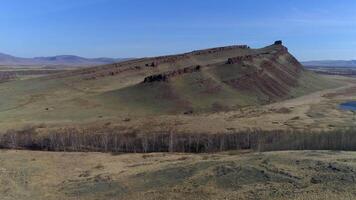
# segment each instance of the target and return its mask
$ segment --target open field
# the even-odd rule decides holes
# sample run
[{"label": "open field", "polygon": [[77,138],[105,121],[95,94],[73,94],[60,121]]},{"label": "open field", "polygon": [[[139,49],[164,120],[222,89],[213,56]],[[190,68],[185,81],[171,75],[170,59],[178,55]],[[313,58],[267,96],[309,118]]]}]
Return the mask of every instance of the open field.
[{"label": "open field", "polygon": [[201,199],[290,199],[301,200],[334,199],[355,199],[356,179],[355,175],[356,165],[355,159],[356,153],[350,152],[315,151],[253,153],[249,152],[230,152],[215,154],[164,154],[160,153],[148,154],[129,154],[115,155],[99,153],[59,153],[20,151],[4,151],[0,152],[0,195],[2,200],[17,200],[34,199],[38,200],[83,199],[89,200],[100,199],[168,199]]},{"label": "open field", "polygon": [[65,68],[57,69],[53,68],[33,67],[8,67],[2,66],[4,67],[0,67],[0,83],[3,82],[13,81],[18,80],[22,80],[36,78],[49,75],[52,74],[65,72],[69,70],[73,70],[74,68],[69,69]]}]

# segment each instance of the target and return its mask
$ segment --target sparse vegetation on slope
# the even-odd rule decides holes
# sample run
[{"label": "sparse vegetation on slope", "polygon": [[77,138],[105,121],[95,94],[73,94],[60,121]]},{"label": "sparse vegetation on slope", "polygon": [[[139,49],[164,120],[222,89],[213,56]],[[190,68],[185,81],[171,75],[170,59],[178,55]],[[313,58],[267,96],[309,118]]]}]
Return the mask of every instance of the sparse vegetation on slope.
[{"label": "sparse vegetation on slope", "polygon": [[341,199],[352,199],[356,198],[355,189],[355,153],[349,152],[314,151],[253,153],[235,151],[218,154],[133,154],[114,155],[99,153],[59,153],[16,151],[0,151],[0,196],[5,200],[49,199],[56,200],[66,199],[71,200],[83,199],[87,200],[102,199],[114,200],[127,199],[172,199],[212,199],[216,200],[229,199],[239,199],[243,200],[256,199],[328,200]]},{"label": "sparse vegetation on slope", "polygon": [[[152,75],[145,78],[143,83],[139,83],[135,85],[106,93],[101,98],[125,106],[128,110],[147,113],[182,113],[188,110],[196,112],[202,112],[232,110],[251,105],[258,105],[270,103],[281,100],[306,94],[322,88],[334,87],[338,84],[325,80],[310,72],[305,71],[298,61],[291,55],[288,52],[286,48],[280,45],[274,45],[264,49],[256,50],[252,53],[245,55],[232,57],[221,61],[214,61],[205,65],[199,65],[192,70],[188,68]],[[251,51],[251,49],[246,49],[246,51]]]}]

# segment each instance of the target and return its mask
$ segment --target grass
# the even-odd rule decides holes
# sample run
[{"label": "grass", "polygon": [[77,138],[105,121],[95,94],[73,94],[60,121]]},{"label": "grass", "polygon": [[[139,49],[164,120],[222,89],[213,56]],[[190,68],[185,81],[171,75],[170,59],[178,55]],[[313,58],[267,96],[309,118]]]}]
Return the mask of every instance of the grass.
[{"label": "grass", "polygon": [[127,191],[126,190],[121,184],[115,181],[107,180],[99,180],[101,179],[97,177],[90,180],[86,180],[75,182],[70,183],[65,185],[60,189],[66,192],[65,193],[65,194],[70,197],[77,198],[88,198],[95,196],[95,198],[104,198],[109,195],[118,198],[121,196],[125,195]]},{"label": "grass", "polygon": [[[318,151],[280,152],[231,154],[224,153],[218,154],[149,154],[145,157],[141,154],[123,155],[115,155],[96,153],[59,153],[16,151],[0,151],[0,158],[2,162],[0,173],[0,194],[4,200],[45,199],[82,199],[91,200],[104,198],[109,199],[160,199],[168,197],[172,199],[239,199],[243,200],[254,199],[347,199],[352,199],[356,197],[355,191],[354,170],[356,170],[355,153],[351,152]],[[27,182],[25,188],[23,179],[16,176],[26,177]],[[27,166],[27,172],[25,173],[23,166]],[[96,168],[99,162],[102,167]]]},{"label": "grass", "polygon": [[324,77],[318,75],[313,72],[309,71],[304,71],[301,76],[299,80],[299,86],[291,90],[290,95],[294,97],[302,96],[302,95],[310,93],[321,90],[327,88],[334,88],[339,87],[343,85],[343,83],[336,81],[331,81],[328,79]]},{"label": "grass", "polygon": [[156,114],[168,112],[174,112],[175,109],[184,110],[185,105],[181,103],[179,97],[175,95],[171,88],[169,84],[163,83],[158,85],[137,85],[122,89],[118,91],[105,93],[104,95],[100,96],[100,101],[104,101],[106,106],[114,108],[120,108],[120,111],[127,113],[134,112],[148,114]]}]

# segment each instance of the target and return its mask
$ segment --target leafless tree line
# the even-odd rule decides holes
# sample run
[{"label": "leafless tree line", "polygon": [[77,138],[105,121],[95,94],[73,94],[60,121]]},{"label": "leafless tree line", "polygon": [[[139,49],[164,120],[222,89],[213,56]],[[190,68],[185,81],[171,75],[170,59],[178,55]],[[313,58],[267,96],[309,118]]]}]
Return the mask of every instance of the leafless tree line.
[{"label": "leafless tree line", "polygon": [[167,152],[208,153],[232,150],[251,149],[257,151],[292,150],[356,150],[356,133],[354,129],[337,130],[325,132],[295,131],[287,131],[283,130],[275,131],[249,130],[240,132],[212,134],[183,133],[161,132],[146,134],[134,132],[128,133],[121,133],[114,130],[108,129],[100,133],[87,130],[81,130],[74,128],[63,129],[44,134],[38,133],[35,128],[28,128],[20,131],[8,131],[0,136],[0,148],[9,149],[23,149],[36,150],[59,151],[90,151],[107,152],[130,153]]}]

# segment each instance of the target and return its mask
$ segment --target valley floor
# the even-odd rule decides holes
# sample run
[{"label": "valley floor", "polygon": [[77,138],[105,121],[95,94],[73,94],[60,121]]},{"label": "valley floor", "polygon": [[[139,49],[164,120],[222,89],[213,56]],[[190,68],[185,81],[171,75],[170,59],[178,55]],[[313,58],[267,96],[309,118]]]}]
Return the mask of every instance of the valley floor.
[{"label": "valley floor", "polygon": [[313,199],[356,199],[356,152],[308,151],[295,151],[256,153],[244,151],[228,152],[216,154],[165,154],[161,153],[145,154],[121,154],[117,155],[98,153],[65,153],[1,150],[0,155],[0,196],[2,200],[21,200],[34,199],[39,200],[84,199],[88,200],[101,199],[230,199]]}]

